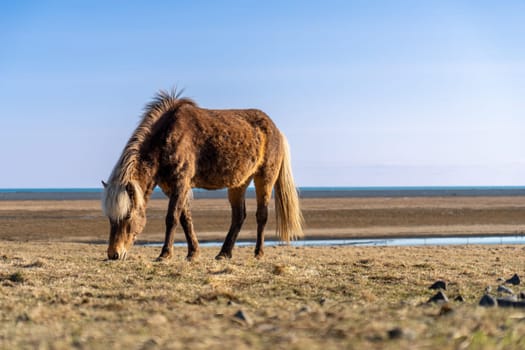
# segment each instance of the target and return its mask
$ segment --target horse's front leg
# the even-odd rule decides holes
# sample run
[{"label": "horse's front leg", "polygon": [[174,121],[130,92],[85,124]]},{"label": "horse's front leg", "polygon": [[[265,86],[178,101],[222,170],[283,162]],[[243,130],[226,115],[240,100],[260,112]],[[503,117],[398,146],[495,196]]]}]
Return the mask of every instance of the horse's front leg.
[{"label": "horse's front leg", "polygon": [[180,218],[181,225],[185,234],[188,247],[188,251],[187,260],[190,261],[194,260],[199,254],[199,243],[194,230],[192,222],[191,213],[189,207],[189,203],[186,204],[182,211]]},{"label": "horse's front leg", "polygon": [[169,259],[173,256],[173,247],[175,236],[175,232],[176,228],[179,223],[179,220],[186,201],[187,191],[179,191],[170,196],[167,215],[166,216],[166,228],[164,244],[162,248],[161,253],[157,260],[159,261]]}]

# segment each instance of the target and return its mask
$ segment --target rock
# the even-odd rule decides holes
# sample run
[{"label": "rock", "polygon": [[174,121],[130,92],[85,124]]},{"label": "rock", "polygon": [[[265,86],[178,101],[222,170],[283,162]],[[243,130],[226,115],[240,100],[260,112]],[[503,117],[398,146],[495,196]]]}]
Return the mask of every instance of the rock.
[{"label": "rock", "polygon": [[506,283],[514,285],[519,285],[521,281],[519,276],[516,274],[514,274],[510,279],[506,280]]},{"label": "rock", "polygon": [[517,301],[513,302],[512,306],[515,308],[525,308],[525,301]]},{"label": "rock", "polygon": [[395,339],[399,339],[403,337],[403,331],[401,328],[397,327],[394,328],[387,331],[388,337],[388,338],[392,340]]},{"label": "rock", "polygon": [[497,300],[498,306],[501,307],[506,307],[521,308],[525,308],[525,301],[518,301],[516,297],[514,296],[515,297],[499,298]]},{"label": "rock", "polygon": [[446,282],[442,280],[438,280],[429,287],[429,289],[433,289],[434,290],[438,289],[447,290],[447,286]]},{"label": "rock", "polygon": [[514,292],[509,288],[503,285],[499,285],[496,292],[501,293],[507,294],[514,295]]},{"label": "rock", "polygon": [[12,282],[17,283],[22,283],[26,281],[25,275],[21,273],[23,272],[16,272],[10,275],[9,275],[7,279]]},{"label": "rock", "polygon": [[26,313],[25,312],[16,317],[16,321],[17,323],[22,322],[27,322],[31,321],[31,320],[30,316]]},{"label": "rock", "polygon": [[513,301],[518,301],[518,299],[516,295],[508,295],[510,296],[500,297],[502,298],[497,298],[497,300],[504,300],[511,301],[515,302]]},{"label": "rock", "polygon": [[497,305],[500,307],[512,307],[514,302],[515,301],[505,299],[503,298],[498,298],[497,301]]},{"label": "rock", "polygon": [[234,319],[241,322],[242,323],[244,323],[249,326],[253,325],[253,322],[251,318],[242,310],[238,310],[234,315]]},{"label": "rock", "polygon": [[308,306],[304,305],[306,306],[302,306],[297,312],[298,315],[303,314],[307,314],[312,312],[312,309]]},{"label": "rock", "polygon": [[482,298],[480,299],[479,304],[481,306],[488,307],[492,307],[497,305],[497,300],[496,302],[495,298],[488,294],[484,294]]},{"label": "rock", "polygon": [[439,302],[444,303],[448,302],[448,297],[441,291],[439,291],[432,297],[427,301],[427,303],[431,303],[433,302],[437,303]]},{"label": "rock", "polygon": [[463,302],[465,302],[465,298],[461,295],[460,294],[458,295],[454,298],[454,301]]}]

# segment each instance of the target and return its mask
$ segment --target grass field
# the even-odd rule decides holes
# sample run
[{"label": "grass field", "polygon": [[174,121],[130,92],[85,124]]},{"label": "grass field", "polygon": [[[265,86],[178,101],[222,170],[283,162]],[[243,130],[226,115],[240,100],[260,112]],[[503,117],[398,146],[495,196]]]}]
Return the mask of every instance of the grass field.
[{"label": "grass field", "polygon": [[[510,349],[525,348],[525,309],[484,308],[477,305],[486,287],[491,286],[495,297],[498,284],[515,273],[525,276],[525,248],[520,246],[394,247],[379,248],[339,247],[267,247],[263,260],[253,259],[253,247],[235,249],[233,260],[214,261],[219,248],[204,248],[197,262],[185,262],[186,249],[177,247],[175,258],[167,263],[154,262],[161,248],[135,246],[127,261],[106,262],[107,219],[102,216],[99,201],[0,201],[0,348],[57,349],[154,349],[158,348],[291,349],[400,349]],[[525,230],[525,202],[522,197],[498,197],[422,198],[315,198],[302,200],[308,238],[332,238],[492,234],[523,234]],[[223,240],[230,220],[227,200],[194,200],[193,207],[194,223],[200,240]],[[139,242],[162,242],[166,200],[153,200],[148,207],[148,225]],[[447,294],[451,301],[446,305],[428,304],[427,300],[436,293],[427,288],[439,278],[448,281]],[[240,238],[254,240],[254,200],[248,200],[248,217]],[[273,238],[273,216],[269,223],[267,239]],[[511,286],[516,294],[525,290],[520,286]],[[465,298],[465,302],[453,301],[458,294]],[[180,232],[176,240],[184,240]]]},{"label": "grass field", "polygon": [[[4,349],[22,348],[55,349],[98,349],[213,348],[236,349],[272,348],[285,349],[377,349],[381,348],[442,349],[513,349],[525,347],[525,309],[482,308],[477,305],[487,286],[497,287],[499,278],[508,278],[515,273],[524,274],[525,248],[521,246],[397,247],[376,248],[339,247],[309,248],[276,247],[267,249],[265,259],[255,260],[251,247],[235,249],[233,260],[214,261],[217,249],[205,248],[197,262],[189,263],[184,260],[185,249],[176,249],[176,257],[168,263],[157,263],[158,248],[134,247],[128,260],[116,262],[105,260],[105,245],[78,243],[14,242],[0,240],[0,347]],[[427,289],[437,278],[448,281],[447,294],[451,300],[461,293],[465,302],[451,301],[445,306],[426,302],[436,292]],[[510,286],[518,293],[522,286]]]}]

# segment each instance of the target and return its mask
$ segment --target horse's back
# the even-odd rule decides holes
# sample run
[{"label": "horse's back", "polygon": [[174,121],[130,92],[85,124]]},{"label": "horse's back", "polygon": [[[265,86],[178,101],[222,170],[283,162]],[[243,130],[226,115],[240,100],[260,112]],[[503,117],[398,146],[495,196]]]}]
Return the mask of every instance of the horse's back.
[{"label": "horse's back", "polygon": [[176,168],[182,167],[175,162],[186,162],[192,177],[191,186],[209,189],[228,188],[241,186],[252,177],[269,157],[269,152],[276,152],[280,146],[280,133],[271,119],[262,111],[255,109],[242,109],[220,110],[203,109],[195,106],[186,106],[178,111],[169,134],[166,146],[164,159],[175,160],[172,164],[166,164],[167,167]]}]

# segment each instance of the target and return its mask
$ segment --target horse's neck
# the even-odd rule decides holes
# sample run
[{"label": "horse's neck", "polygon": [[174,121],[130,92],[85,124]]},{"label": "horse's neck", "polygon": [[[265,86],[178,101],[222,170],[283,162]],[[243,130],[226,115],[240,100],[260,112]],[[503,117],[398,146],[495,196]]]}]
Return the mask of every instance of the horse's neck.
[{"label": "horse's neck", "polygon": [[129,177],[135,181],[140,187],[144,195],[144,202],[147,203],[156,185],[156,176],[158,169],[158,158],[159,152],[150,142],[146,142],[144,140],[139,144],[134,143],[128,146],[133,148],[125,151],[125,152],[129,152],[130,156],[129,162],[130,168],[125,171],[129,171]]},{"label": "horse's neck", "polygon": [[141,188],[144,195],[144,199],[145,203],[147,203],[156,185],[154,174],[156,173],[156,170],[151,168],[151,166],[147,166],[145,162],[142,162],[140,166],[135,169],[135,180]]}]

